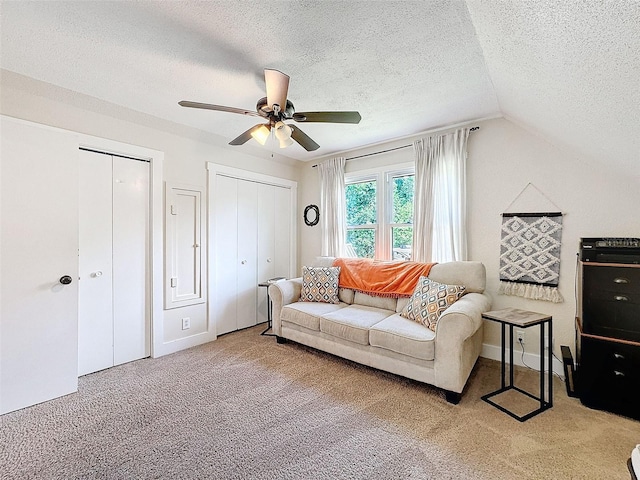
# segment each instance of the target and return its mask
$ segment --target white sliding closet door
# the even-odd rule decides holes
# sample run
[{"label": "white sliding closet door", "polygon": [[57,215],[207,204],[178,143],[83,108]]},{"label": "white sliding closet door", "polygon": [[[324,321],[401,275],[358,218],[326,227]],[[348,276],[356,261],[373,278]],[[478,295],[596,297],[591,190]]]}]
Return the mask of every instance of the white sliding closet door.
[{"label": "white sliding closet door", "polygon": [[80,151],[80,215],[79,258],[80,270],[79,293],[79,333],[78,376],[148,356],[150,352],[150,318],[148,308],[148,261],[149,163],[88,151]]},{"label": "white sliding closet door", "polygon": [[[258,184],[258,237],[260,241],[258,245],[257,258],[257,278],[258,282],[263,282],[276,276],[275,263],[274,259],[276,246],[275,226],[275,221],[276,213],[274,201],[275,197],[274,192],[276,188],[270,185],[262,184]],[[257,313],[257,322],[262,323],[267,321],[267,289],[263,287],[258,290]]]},{"label": "white sliding closet door", "polygon": [[292,189],[251,180],[216,174],[211,180],[213,206],[212,210],[214,260],[212,273],[215,277],[214,298],[216,329],[218,335],[255,325],[267,321],[267,300],[265,288],[259,288],[257,284],[277,276],[290,277],[292,269]]},{"label": "white sliding closet door", "polygon": [[112,163],[111,156],[81,150],[79,166],[79,272],[78,343],[79,347],[78,364],[78,375],[83,375],[113,366],[113,312],[112,289],[113,282],[112,267]]},{"label": "white sliding closet door", "polygon": [[258,213],[257,209],[258,195],[258,183],[244,180],[238,180],[238,228],[237,232],[238,240],[238,259],[237,308],[237,330],[256,325],[257,321],[256,315],[257,299],[257,252],[258,244],[257,231]]},{"label": "white sliding closet door", "polygon": [[[258,202],[257,206],[258,212],[258,274],[257,279],[258,283],[277,277],[289,277],[291,258],[291,196],[290,189],[272,185],[258,184]],[[267,321],[267,288],[260,288],[258,292],[258,298],[257,313],[258,323],[263,323]]]},{"label": "white sliding closet door", "polygon": [[216,333],[218,335],[237,330],[237,315],[236,311],[237,301],[238,257],[238,205],[237,201],[238,189],[238,179],[217,175],[214,180],[215,184],[214,193],[215,197],[213,214],[215,221],[214,248],[214,259],[215,271],[211,272],[215,277],[215,282],[216,287],[214,296],[212,300],[216,307],[217,313]]},{"label": "white sliding closet door", "polygon": [[150,356],[150,327],[147,290],[148,278],[149,184],[149,162],[122,158],[113,156],[113,324],[114,339],[113,362],[117,365]]}]

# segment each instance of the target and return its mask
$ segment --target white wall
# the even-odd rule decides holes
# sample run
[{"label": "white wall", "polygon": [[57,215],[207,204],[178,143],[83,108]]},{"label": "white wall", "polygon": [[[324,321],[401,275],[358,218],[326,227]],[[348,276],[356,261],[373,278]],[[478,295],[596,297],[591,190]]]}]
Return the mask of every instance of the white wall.
[{"label": "white wall", "polygon": [[[6,115],[85,134],[164,152],[162,180],[199,186],[206,190],[206,162],[212,162],[296,181],[299,174],[298,161],[272,154],[269,150],[251,146],[233,147],[227,145],[228,140],[202,131],[179,125],[10,72],[0,70],[0,113]],[[207,304],[202,304],[163,311],[163,342],[177,341],[202,332],[207,329]],[[181,317],[191,317],[191,327],[187,332],[181,329]],[[163,282],[162,272],[153,272],[155,281]],[[166,101],[174,103],[174,98]]]},{"label": "white wall", "polygon": [[[476,123],[481,129],[470,134],[468,149],[468,201],[469,255],[471,260],[483,261],[487,269],[487,291],[493,300],[493,308],[515,307],[551,314],[554,319],[554,353],[560,357],[560,344],[574,346],[574,328],[575,306],[574,284],[579,238],[593,236],[640,237],[640,216],[637,209],[640,204],[640,187],[635,180],[619,172],[607,170],[605,158],[602,164],[591,165],[552,145],[507,119],[495,119]],[[526,199],[527,193],[513,206],[522,206],[521,201],[528,201],[528,207],[548,208],[550,203],[557,205],[564,214],[559,289],[565,300],[560,304],[530,300],[497,294],[501,215],[530,181],[549,198],[533,195]],[[412,147],[385,154],[347,162],[347,171],[356,171],[384,164],[402,163],[413,158]],[[307,226],[300,222],[300,267],[311,262],[320,252],[319,228]],[[300,182],[300,209],[311,203],[319,204],[318,173],[309,163],[303,170]],[[491,322],[486,323],[484,343],[495,346],[500,345],[499,326]],[[526,331],[526,351],[537,352],[538,343],[537,327]],[[411,143],[412,138],[375,147],[379,150]],[[370,152],[372,148],[348,152],[347,157]]]}]

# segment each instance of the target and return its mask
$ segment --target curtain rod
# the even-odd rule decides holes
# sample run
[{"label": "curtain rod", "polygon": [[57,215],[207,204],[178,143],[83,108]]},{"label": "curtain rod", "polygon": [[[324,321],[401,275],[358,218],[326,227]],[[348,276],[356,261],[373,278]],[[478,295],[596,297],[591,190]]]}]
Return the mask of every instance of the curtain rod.
[{"label": "curtain rod", "polygon": [[[357,156],[351,157],[346,158],[345,161],[362,158],[375,155],[389,152],[410,147],[414,144],[408,144],[376,152],[374,152]],[[470,132],[481,129],[478,125],[469,129]],[[312,168],[315,168],[319,165],[315,164],[316,165],[312,165]]]}]

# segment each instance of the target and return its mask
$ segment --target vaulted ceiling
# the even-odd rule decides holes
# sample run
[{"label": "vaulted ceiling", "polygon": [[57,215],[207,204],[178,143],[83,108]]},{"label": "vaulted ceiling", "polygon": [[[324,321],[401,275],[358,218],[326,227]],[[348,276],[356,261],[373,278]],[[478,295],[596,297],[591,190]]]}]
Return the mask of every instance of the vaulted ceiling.
[{"label": "vaulted ceiling", "polygon": [[228,142],[256,123],[256,117],[179,107],[177,101],[188,100],[231,106],[251,110],[264,94],[263,68],[275,68],[291,75],[288,97],[299,111],[358,110],[363,117],[359,125],[305,123],[301,128],[322,147],[311,154],[296,144],[278,153],[301,160],[478,119],[504,115],[580,159],[601,161],[640,178],[640,0],[604,0],[278,1],[187,1],[1,1],[0,64],[1,68],[152,115],[218,134]]}]

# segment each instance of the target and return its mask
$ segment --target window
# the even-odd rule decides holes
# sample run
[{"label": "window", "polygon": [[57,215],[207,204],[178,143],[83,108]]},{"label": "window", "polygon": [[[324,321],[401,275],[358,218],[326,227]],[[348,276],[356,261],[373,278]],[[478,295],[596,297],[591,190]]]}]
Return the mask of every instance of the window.
[{"label": "window", "polygon": [[413,233],[413,203],[414,181],[413,168],[408,167],[401,170],[386,171],[380,170],[364,174],[346,176],[347,238],[347,251],[361,258],[375,258],[383,260],[411,260]]},{"label": "window", "polygon": [[377,227],[377,181],[375,179],[349,183],[345,186],[347,213],[347,232],[346,237],[347,245],[353,248],[357,256],[361,258],[374,258],[375,254],[375,250]]},{"label": "window", "polygon": [[411,249],[413,238],[413,208],[414,186],[414,174],[405,174],[390,177],[392,204],[391,222],[389,227],[391,243],[392,259],[397,260],[411,260]]}]

